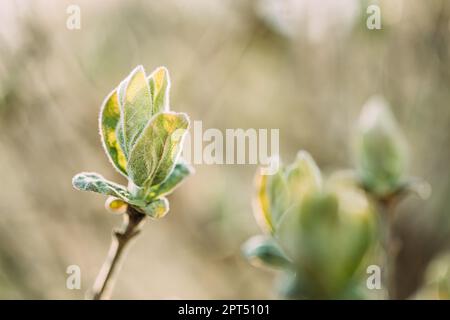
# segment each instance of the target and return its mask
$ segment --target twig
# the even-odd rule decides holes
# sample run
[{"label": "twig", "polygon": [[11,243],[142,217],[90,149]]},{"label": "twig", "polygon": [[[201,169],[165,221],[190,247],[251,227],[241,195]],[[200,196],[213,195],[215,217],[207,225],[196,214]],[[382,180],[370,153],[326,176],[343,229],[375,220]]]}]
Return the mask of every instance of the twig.
[{"label": "twig", "polygon": [[394,251],[393,226],[393,215],[391,203],[386,201],[379,201],[380,209],[380,214],[382,238],[382,246],[384,250],[383,273],[383,280],[387,293],[387,299],[393,299],[395,290],[395,284],[393,279],[395,264],[395,257],[396,255]]},{"label": "twig", "polygon": [[113,233],[112,240],[108,255],[102,266],[91,290],[87,294],[87,298],[94,300],[109,299],[114,286],[115,280],[122,264],[122,260],[126,252],[128,245],[133,238],[140,233],[140,229],[146,216],[129,205],[127,211],[124,215],[124,221],[120,230],[114,230]]},{"label": "twig", "polygon": [[395,274],[396,260],[400,246],[398,237],[394,234],[395,208],[399,201],[406,195],[406,191],[403,189],[399,189],[392,194],[382,197],[377,197],[376,199],[380,208],[380,218],[382,226],[382,244],[384,251],[384,266],[383,270],[385,286],[387,290],[387,295],[388,299],[397,299],[397,289],[395,279]]}]

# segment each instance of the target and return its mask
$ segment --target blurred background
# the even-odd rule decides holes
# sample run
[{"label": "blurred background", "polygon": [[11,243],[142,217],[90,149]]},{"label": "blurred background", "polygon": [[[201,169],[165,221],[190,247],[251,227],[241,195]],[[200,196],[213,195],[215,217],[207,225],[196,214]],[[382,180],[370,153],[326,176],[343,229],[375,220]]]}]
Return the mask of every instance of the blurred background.
[{"label": "blurred background", "polygon": [[[285,162],[291,162],[299,149],[307,149],[325,171],[352,167],[351,136],[360,108],[372,94],[382,94],[389,102],[410,144],[410,174],[424,178],[433,186],[432,197],[426,201],[410,196],[398,209],[395,232],[404,240],[397,261],[397,281],[403,297],[444,298],[449,289],[450,259],[443,256],[450,247],[450,52],[450,2],[444,0],[346,1],[282,0],[238,0],[96,1],[1,1],[0,9],[0,299],[82,299],[93,282],[109,248],[111,228],[121,223],[120,217],[109,215],[104,208],[105,196],[75,191],[71,185],[72,176],[80,171],[95,171],[114,181],[125,183],[124,179],[114,171],[102,149],[97,126],[97,116],[104,97],[139,63],[149,72],[161,64],[167,66],[172,77],[171,109],[188,113],[192,120],[203,120],[203,128],[280,128],[280,153]],[[143,233],[131,248],[116,285],[114,298],[159,299],[239,298],[256,299],[274,298],[272,287],[275,273],[251,267],[240,254],[240,245],[250,236],[260,232],[252,213],[253,176],[256,170],[255,165],[196,165],[196,173],[172,195],[170,212],[163,220],[147,223]],[[81,267],[82,290],[67,290],[66,285],[66,267],[74,264]],[[369,30],[366,26],[367,6],[375,3],[381,7],[382,30]],[[66,27],[69,5],[78,5],[81,11],[81,29],[72,31]],[[422,282],[425,289],[416,291]]]}]

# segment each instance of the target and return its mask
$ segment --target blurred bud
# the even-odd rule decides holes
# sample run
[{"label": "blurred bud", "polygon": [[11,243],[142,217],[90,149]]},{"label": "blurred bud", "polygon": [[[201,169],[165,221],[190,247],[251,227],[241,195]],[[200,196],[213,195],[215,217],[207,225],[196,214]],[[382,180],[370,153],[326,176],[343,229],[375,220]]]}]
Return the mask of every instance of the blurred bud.
[{"label": "blurred bud", "polygon": [[124,214],[127,210],[128,204],[120,199],[119,199],[115,197],[111,196],[107,198],[105,204],[105,208],[110,212],[116,214]]},{"label": "blurred bud", "polygon": [[382,196],[396,191],[400,186],[407,164],[407,157],[406,142],[386,101],[381,97],[376,96],[371,98],[363,107],[359,120],[355,146],[355,157],[358,173],[365,187],[369,190],[377,195]]},{"label": "blurred bud", "polygon": [[257,196],[255,200],[255,208],[254,208],[256,219],[264,230],[273,233],[286,211],[292,206],[299,203],[304,196],[320,190],[322,184],[322,180],[320,171],[313,159],[306,151],[300,151],[294,163],[287,167],[279,165],[279,170],[274,174],[269,176],[258,173],[256,179]]},{"label": "blurred bud", "polygon": [[370,203],[364,192],[357,187],[356,179],[351,182],[341,177],[334,177],[327,181],[324,191],[305,197],[299,206],[293,208],[288,212],[280,225],[276,236],[287,255],[298,267],[298,277],[321,282],[309,284],[311,288],[320,288],[320,283],[326,283],[321,292],[309,293],[321,297],[337,297],[348,293],[343,291],[357,275],[363,260],[368,254],[374,242],[375,224],[374,212]]},{"label": "blurred bud", "polygon": [[276,236],[281,246],[286,253],[295,263],[300,264],[304,261],[315,264],[320,262],[324,253],[330,250],[327,245],[323,246],[322,242],[332,234],[335,227],[337,214],[337,200],[333,195],[320,192],[306,197],[303,200],[298,206],[293,206],[286,214],[277,231]]},{"label": "blurred bud", "polygon": [[[281,168],[277,175],[260,177],[258,202],[263,210],[265,221],[269,222],[276,245],[259,240],[257,245],[254,240],[245,246],[248,257],[257,257],[259,262],[264,257],[277,258],[276,252],[281,251],[292,264],[297,279],[302,279],[299,284],[296,280],[295,288],[304,291],[302,295],[326,298],[345,296],[350,283],[357,275],[363,260],[368,254],[374,241],[375,225],[375,218],[372,206],[364,191],[358,185],[358,180],[355,174],[348,172],[340,172],[332,176],[324,183],[319,169],[310,155],[300,151],[295,162],[286,168]],[[307,290],[322,290],[313,292]]]},{"label": "blurred bud", "polygon": [[249,261],[253,265],[258,266],[281,267],[287,267],[291,264],[289,261],[273,238],[267,236],[263,236],[255,236],[251,238],[243,245],[242,250],[243,254]]},{"label": "blurred bud", "polygon": [[[326,188],[336,196],[339,206],[338,211],[340,228],[345,236],[340,245],[344,248],[341,252],[343,261],[347,260],[348,271],[352,270],[354,272],[361,263],[364,258],[376,242],[376,212],[375,207],[364,191],[359,186],[358,180],[355,174],[348,171],[342,171],[334,174],[328,179]],[[349,266],[351,265],[355,268],[353,270]]]}]

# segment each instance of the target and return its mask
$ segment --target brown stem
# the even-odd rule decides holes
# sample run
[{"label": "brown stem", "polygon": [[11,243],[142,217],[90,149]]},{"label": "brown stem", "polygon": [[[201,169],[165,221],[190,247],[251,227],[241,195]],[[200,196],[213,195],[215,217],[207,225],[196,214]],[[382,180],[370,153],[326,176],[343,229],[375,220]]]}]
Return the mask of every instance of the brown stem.
[{"label": "brown stem", "polygon": [[120,268],[129,243],[139,233],[145,217],[145,215],[139,212],[130,206],[129,206],[126,213],[124,216],[124,221],[120,230],[114,230],[113,233],[112,240],[108,255],[102,266],[91,290],[87,294],[87,298],[95,300],[109,299],[114,286],[115,280]]},{"label": "brown stem", "polygon": [[404,195],[403,191],[399,191],[388,196],[377,199],[380,209],[380,216],[382,228],[382,244],[384,251],[384,262],[383,275],[384,282],[387,292],[388,299],[398,299],[395,277],[395,273],[396,261],[400,244],[398,238],[395,234],[394,229],[395,207]]},{"label": "brown stem", "polygon": [[393,221],[391,207],[387,202],[380,201],[380,214],[382,238],[382,246],[384,250],[383,259],[383,280],[387,293],[387,298],[392,299],[394,294],[392,293],[395,291],[394,287],[393,276],[395,264],[394,263],[395,261],[392,242],[393,242],[392,231],[393,225]]}]

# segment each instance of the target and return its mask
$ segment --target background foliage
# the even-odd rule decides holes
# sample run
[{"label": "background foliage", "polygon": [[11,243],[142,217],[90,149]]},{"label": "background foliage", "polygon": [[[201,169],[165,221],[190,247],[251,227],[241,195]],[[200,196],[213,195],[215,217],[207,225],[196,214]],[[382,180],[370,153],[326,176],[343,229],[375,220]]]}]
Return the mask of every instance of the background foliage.
[{"label": "background foliage", "polygon": [[[0,4],[0,164],[2,170],[0,196],[0,298],[81,298],[94,279],[110,241],[109,232],[117,222],[105,213],[102,195],[75,193],[70,183],[73,174],[86,168],[119,182],[122,177],[112,169],[101,148],[97,125],[97,114],[104,96],[139,63],[151,70],[160,65],[168,66],[172,76],[171,108],[190,114],[192,120],[203,120],[203,128],[280,128],[280,149],[282,158],[290,163],[299,149],[307,149],[325,171],[339,167],[351,167],[352,161],[349,150],[353,127],[361,107],[372,94],[382,94],[389,101],[411,147],[410,172],[429,180],[434,190],[429,202],[411,198],[400,205],[396,230],[405,241],[398,262],[400,273],[396,276],[406,297],[415,290],[430,259],[439,251],[450,248],[449,153],[450,139],[450,57],[449,53],[450,3],[444,0],[422,1],[381,1],[383,30],[366,29],[365,0],[323,1],[320,6],[311,0],[285,1],[217,1],[199,0],[76,2],[81,8],[81,30],[66,29],[66,8],[75,1],[36,1],[5,1]],[[240,255],[240,245],[250,236],[259,232],[252,214],[251,201],[254,166],[196,166],[196,173],[171,198],[171,212],[163,220],[148,224],[128,256],[115,291],[115,298],[271,298],[272,274],[252,267]],[[67,265],[78,264],[82,271],[82,290],[67,291],[65,284]],[[431,289],[424,297],[435,297],[436,291]]]}]

